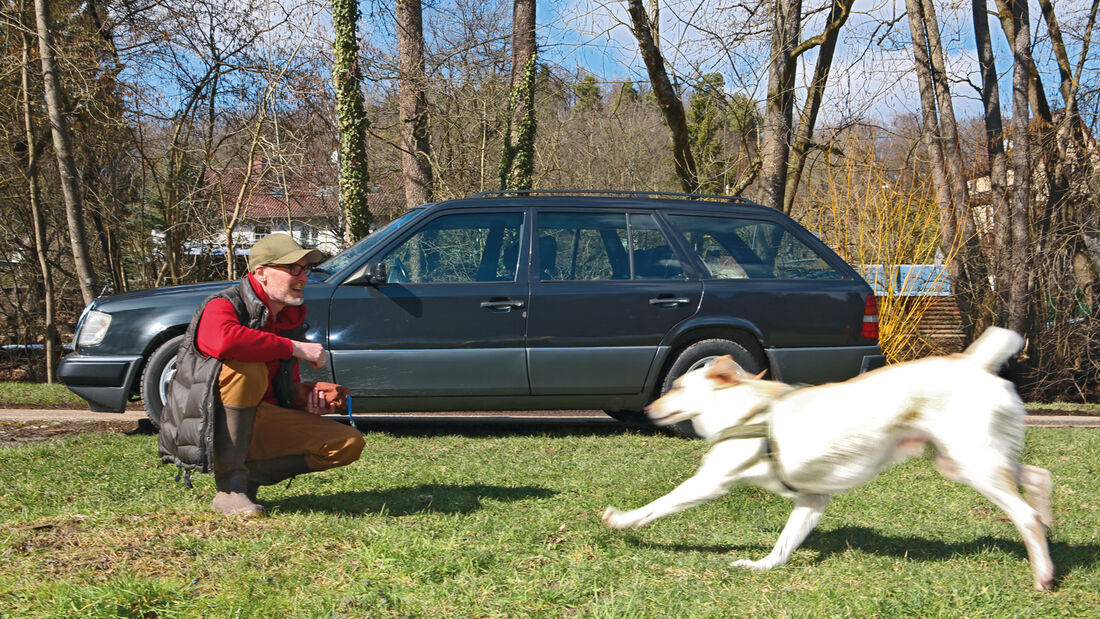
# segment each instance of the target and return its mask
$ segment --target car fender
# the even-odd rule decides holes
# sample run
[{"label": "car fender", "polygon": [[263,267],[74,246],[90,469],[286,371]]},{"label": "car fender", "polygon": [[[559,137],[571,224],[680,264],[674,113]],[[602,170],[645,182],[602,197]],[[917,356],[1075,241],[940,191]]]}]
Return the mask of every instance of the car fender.
[{"label": "car fender", "polygon": [[[713,338],[729,339],[748,345],[755,343],[754,348],[762,348],[765,338],[761,330],[754,324],[749,321],[730,316],[694,316],[677,325],[665,335],[651,364],[646,380],[645,393],[654,393],[664,369],[670,361],[673,354],[688,343]],[[748,342],[749,337],[754,341]]]}]

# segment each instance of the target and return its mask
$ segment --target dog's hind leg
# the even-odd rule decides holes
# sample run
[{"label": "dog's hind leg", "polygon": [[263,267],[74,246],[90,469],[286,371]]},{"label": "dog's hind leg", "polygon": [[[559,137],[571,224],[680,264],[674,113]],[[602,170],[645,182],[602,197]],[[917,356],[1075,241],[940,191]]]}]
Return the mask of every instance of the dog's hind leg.
[{"label": "dog's hind leg", "polygon": [[785,564],[793,553],[801,544],[816,525],[824,511],[830,499],[830,495],[812,494],[799,494],[795,500],[795,506],[775,546],[770,554],[758,561],[746,560],[734,561],[733,566],[745,567],[764,570]]},{"label": "dog's hind leg", "polygon": [[989,499],[1006,513],[1016,526],[1022,535],[1032,568],[1035,590],[1048,590],[1053,588],[1054,568],[1050,555],[1045,533],[1046,529],[1040,512],[1022,498],[1017,491],[1013,472],[1007,465],[994,475],[979,478],[967,476],[969,485]]},{"label": "dog's hind leg", "polygon": [[1051,502],[1052,478],[1050,471],[1040,467],[1028,465],[1020,465],[1020,484],[1025,492],[1024,497],[1031,506],[1038,511],[1041,521],[1048,530],[1052,528],[1052,506]]}]

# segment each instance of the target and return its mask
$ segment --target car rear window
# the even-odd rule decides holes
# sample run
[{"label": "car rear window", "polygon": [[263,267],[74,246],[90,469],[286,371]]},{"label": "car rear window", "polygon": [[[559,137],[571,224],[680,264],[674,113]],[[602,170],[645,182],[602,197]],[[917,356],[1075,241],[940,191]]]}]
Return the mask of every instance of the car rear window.
[{"label": "car rear window", "polygon": [[844,275],[833,268],[823,257],[788,230],[773,222],[743,218],[681,215],[671,215],[669,218],[707,269],[712,279],[845,279]]}]

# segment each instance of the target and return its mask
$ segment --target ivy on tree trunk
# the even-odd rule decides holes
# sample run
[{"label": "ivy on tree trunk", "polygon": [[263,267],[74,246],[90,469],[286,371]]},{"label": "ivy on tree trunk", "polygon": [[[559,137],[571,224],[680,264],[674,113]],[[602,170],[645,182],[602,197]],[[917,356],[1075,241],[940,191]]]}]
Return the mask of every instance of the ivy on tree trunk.
[{"label": "ivy on tree trunk", "polygon": [[357,0],[332,0],[332,7],[334,34],[334,68],[333,75],[336,92],[337,119],[340,136],[340,183],[341,199],[346,221],[346,241],[353,242],[369,234],[372,219],[368,206],[368,187],[369,177],[366,148],[366,133],[370,123],[366,116],[361,88],[362,77],[358,61],[357,21],[360,15]]},{"label": "ivy on tree trunk", "polygon": [[533,184],[534,156],[534,142],[537,125],[534,106],[535,81],[537,69],[537,52],[531,54],[526,61],[522,81],[513,87],[509,101],[508,120],[509,125],[502,154],[500,169],[501,189],[530,190]]}]

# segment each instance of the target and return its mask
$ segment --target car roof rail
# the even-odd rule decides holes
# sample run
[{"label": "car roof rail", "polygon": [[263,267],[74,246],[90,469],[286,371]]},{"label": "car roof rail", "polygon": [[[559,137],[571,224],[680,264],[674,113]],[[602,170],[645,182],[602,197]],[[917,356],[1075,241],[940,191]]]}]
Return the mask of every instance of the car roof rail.
[{"label": "car roof rail", "polygon": [[580,197],[593,196],[625,197],[641,199],[656,199],[660,198],[694,200],[717,201],[750,205],[756,205],[756,203],[738,196],[652,191],[630,190],[572,190],[568,189],[556,190],[529,190],[508,189],[504,190],[489,190],[473,194],[470,198],[504,197],[513,196],[538,196],[542,195],[557,196],[576,196]]}]

